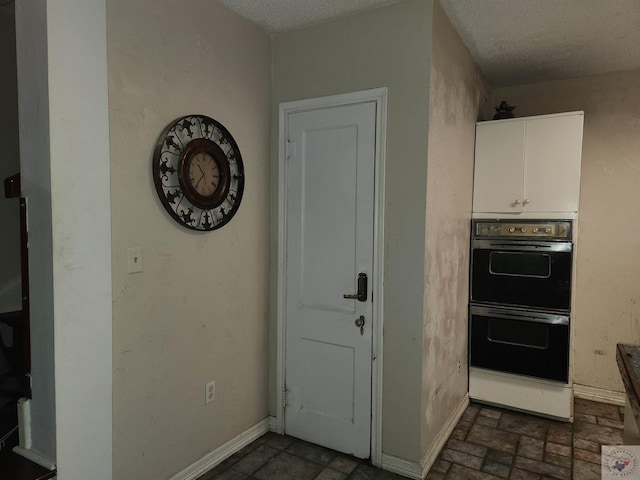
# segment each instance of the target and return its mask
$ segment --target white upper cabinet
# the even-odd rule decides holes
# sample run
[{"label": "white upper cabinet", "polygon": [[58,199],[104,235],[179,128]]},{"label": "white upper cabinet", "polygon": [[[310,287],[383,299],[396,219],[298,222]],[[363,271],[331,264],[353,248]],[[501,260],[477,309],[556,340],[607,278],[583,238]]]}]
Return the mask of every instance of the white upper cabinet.
[{"label": "white upper cabinet", "polygon": [[551,115],[477,123],[476,139],[473,213],[552,213],[559,212],[576,213],[578,209],[582,142],[583,112]]},{"label": "white upper cabinet", "polygon": [[474,212],[505,212],[516,213],[521,212],[523,195],[524,155],[525,125],[524,121],[500,121],[502,122],[478,123],[476,129],[476,141],[473,202]]}]

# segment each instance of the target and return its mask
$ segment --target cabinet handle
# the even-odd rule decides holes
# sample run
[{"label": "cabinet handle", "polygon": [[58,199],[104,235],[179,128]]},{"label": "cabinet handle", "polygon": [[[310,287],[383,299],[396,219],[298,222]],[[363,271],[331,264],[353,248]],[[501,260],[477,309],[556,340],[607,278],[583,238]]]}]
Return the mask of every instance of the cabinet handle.
[{"label": "cabinet handle", "polygon": [[522,203],[524,205],[526,205],[530,203],[530,201],[528,199],[524,199]]},{"label": "cabinet handle", "polygon": [[521,203],[520,199],[516,199],[514,202],[514,205],[519,205]]}]

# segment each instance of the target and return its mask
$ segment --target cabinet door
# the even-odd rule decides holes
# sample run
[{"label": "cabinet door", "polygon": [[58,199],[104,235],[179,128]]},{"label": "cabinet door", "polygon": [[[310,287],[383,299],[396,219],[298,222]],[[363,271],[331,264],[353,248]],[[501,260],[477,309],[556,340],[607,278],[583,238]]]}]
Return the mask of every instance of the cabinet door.
[{"label": "cabinet door", "polygon": [[523,211],[530,212],[578,212],[583,115],[567,115],[527,120],[525,139],[525,163]]},{"label": "cabinet door", "polygon": [[478,124],[476,128],[476,142],[474,180],[473,211],[491,213],[517,213],[522,211],[523,176],[524,166],[524,139],[525,125],[524,121],[514,120],[510,120],[501,122]]}]

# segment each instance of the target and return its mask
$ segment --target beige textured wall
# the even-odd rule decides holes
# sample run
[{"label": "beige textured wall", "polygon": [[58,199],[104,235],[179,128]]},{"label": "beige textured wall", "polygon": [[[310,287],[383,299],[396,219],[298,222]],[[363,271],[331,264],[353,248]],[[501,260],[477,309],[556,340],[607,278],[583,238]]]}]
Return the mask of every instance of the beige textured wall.
[{"label": "beige textured wall", "polygon": [[0,8],[0,158],[0,223],[2,230],[0,237],[0,312],[19,310],[21,306],[19,221],[19,199],[5,199],[2,183],[5,178],[19,172],[20,168],[18,132],[18,123],[16,55],[16,45],[14,15],[4,9]]},{"label": "beige textured wall", "polygon": [[[107,7],[112,194],[113,318],[113,442],[114,479],[167,479],[267,416],[268,366],[269,150],[270,37],[217,2],[153,0],[109,0]],[[222,229],[207,233],[188,231],[169,217],[157,197],[151,177],[151,158],[155,142],[165,126],[177,117],[193,113],[209,115],[224,124],[236,139],[245,163],[246,183],[244,199],[234,219]],[[126,248],[133,246],[143,247],[144,273],[126,274]],[[204,384],[213,379],[216,383],[216,402],[204,404]]]},{"label": "beige textured wall", "polygon": [[[426,228],[425,280],[422,391],[422,455],[428,453],[434,439],[441,430],[452,412],[467,392],[467,322],[469,255],[469,240],[472,199],[475,129],[475,121],[484,118],[482,111],[488,104],[488,89],[473,59],[450,23],[438,1],[434,3],[430,101]],[[462,370],[457,371],[458,361]]]},{"label": "beige textured wall", "polygon": [[623,391],[615,359],[615,344],[620,343],[640,344],[640,224],[638,211],[640,200],[640,71],[634,71],[561,81],[539,83],[494,90],[493,105],[504,99],[517,106],[515,113],[521,116],[580,110],[585,112],[577,253],[576,304],[573,317],[574,327],[574,383],[615,391]]},{"label": "beige textured wall", "polygon": [[[272,155],[272,218],[277,222],[277,123],[278,105],[282,102],[388,86],[389,90],[386,170],[384,267],[385,271],[384,320],[383,452],[413,461],[420,461],[420,435],[422,338],[424,277],[423,272],[426,173],[431,23],[432,0],[411,0],[372,10],[335,21],[273,36]],[[272,356],[271,384],[275,386],[275,311],[272,307]],[[275,391],[270,391],[271,413],[275,414]],[[272,241],[272,259],[277,258],[275,235]],[[276,295],[272,292],[272,306],[276,304]],[[272,231],[277,232],[277,223],[272,223]],[[271,278],[275,281],[275,269]]]}]

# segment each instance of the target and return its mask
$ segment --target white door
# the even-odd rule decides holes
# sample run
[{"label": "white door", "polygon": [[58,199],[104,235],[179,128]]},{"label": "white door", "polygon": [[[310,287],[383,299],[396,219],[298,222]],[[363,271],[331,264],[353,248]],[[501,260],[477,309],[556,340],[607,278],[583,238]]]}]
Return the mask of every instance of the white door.
[{"label": "white door", "polygon": [[[288,114],[286,137],[290,141],[286,163],[286,185],[285,378],[285,433],[321,445],[362,458],[370,456],[371,420],[372,309],[372,287],[376,106],[375,101]],[[359,276],[362,288],[365,280],[360,274],[367,275],[366,299],[348,299],[343,296],[357,294]],[[365,323],[358,327],[361,317]]]}]

